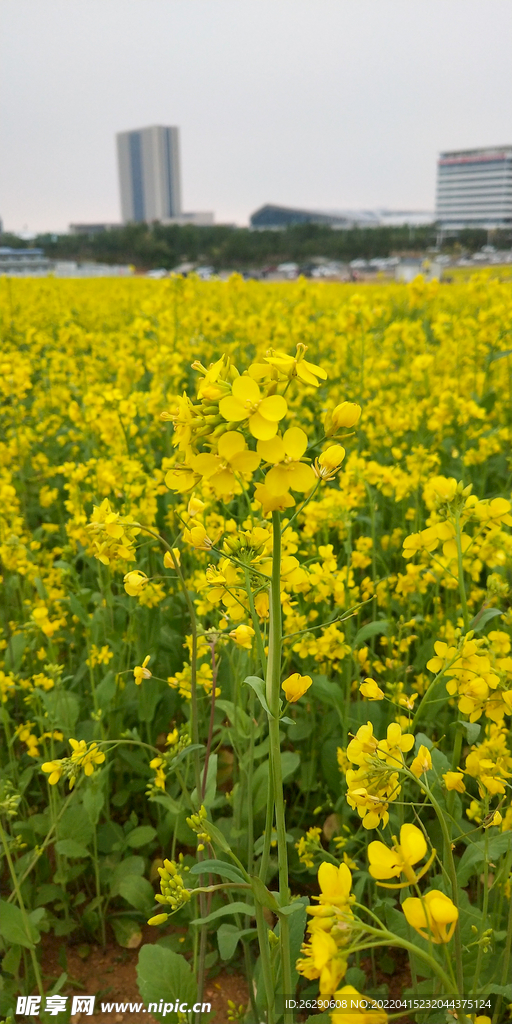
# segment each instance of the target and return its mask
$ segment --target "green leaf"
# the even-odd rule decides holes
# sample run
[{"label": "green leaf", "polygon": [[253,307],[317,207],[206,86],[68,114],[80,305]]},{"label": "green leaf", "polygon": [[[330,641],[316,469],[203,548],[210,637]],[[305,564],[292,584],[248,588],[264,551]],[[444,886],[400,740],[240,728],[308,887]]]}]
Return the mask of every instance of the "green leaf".
[{"label": "green leaf", "polygon": [[74,803],[66,810],[57,824],[57,840],[65,840],[69,839],[86,847],[90,842],[93,835],[93,827],[88,818],[83,812],[83,808],[78,804]]},{"label": "green leaf", "polygon": [[199,801],[196,788],[192,791],[191,796],[192,803],[196,806],[202,805],[207,808],[211,806],[215,800],[217,784],[217,761],[218,759],[216,754],[211,754],[209,759],[207,772],[206,785],[204,794]]},{"label": "green leaf", "polygon": [[359,629],[354,639],[353,644],[354,648],[358,647],[368,639],[380,634],[387,635],[389,630],[389,621],[384,619],[367,623]]},{"label": "green leaf", "polygon": [[142,933],[140,923],[133,919],[122,917],[112,917],[109,922],[112,926],[115,936],[117,942],[121,947],[129,949],[137,948],[140,944],[142,940]]},{"label": "green leaf", "polygon": [[261,879],[255,875],[251,875],[250,878],[251,889],[258,903],[263,906],[266,907],[276,914],[280,911],[279,905],[273,893],[269,891]]},{"label": "green leaf", "polygon": [[96,691],[96,696],[99,707],[104,711],[108,710],[110,705],[116,694],[117,689],[114,672],[109,671],[97,686]]},{"label": "green leaf", "polygon": [[297,752],[289,751],[281,752],[282,777],[284,782],[294,774],[300,763],[300,754]]},{"label": "green leaf", "polygon": [[345,709],[345,699],[341,688],[335,683],[328,681],[325,676],[319,675],[314,675],[312,687],[309,692],[315,697],[329,706],[336,708],[344,715]]},{"label": "green leaf", "polygon": [[239,735],[243,738],[250,739],[252,724],[250,717],[239,707],[235,705],[232,701],[217,698],[216,705],[220,710],[224,711],[230,722],[236,729]]},{"label": "green leaf", "polygon": [[[137,972],[137,982],[141,998],[150,1012],[158,1019],[173,1024],[178,1024],[178,1016],[173,1009],[177,1000],[181,1003],[193,1004],[197,998],[197,985],[190,966],[184,957],[167,948],[157,945],[143,945],[139,953]],[[163,1002],[162,1012],[158,1012],[157,1008]]]},{"label": "green leaf", "polygon": [[80,709],[79,700],[74,694],[63,689],[58,688],[48,692],[42,693],[41,697],[45,706],[49,721],[50,728],[62,730],[66,737],[73,736]]},{"label": "green leaf", "polygon": [[36,944],[40,939],[39,933],[33,924],[29,920],[25,921],[22,911],[15,905],[0,899],[0,935],[7,941],[9,945],[19,945],[29,949],[34,949]]},{"label": "green leaf", "polygon": [[490,357],[489,362],[491,362],[502,359],[512,354],[512,349],[508,349],[510,350],[504,350]]},{"label": "green leaf", "polygon": [[478,632],[482,630],[488,622],[494,618],[502,616],[503,612],[496,608],[486,608],[482,607],[475,616],[471,622],[469,628]]},{"label": "green leaf", "polygon": [[95,773],[89,782],[83,793],[83,806],[92,825],[97,825],[105,800],[104,793],[100,787],[101,785],[99,773]]},{"label": "green leaf", "polygon": [[6,670],[15,672],[19,671],[27,641],[26,636],[22,633],[18,633],[9,637],[7,648],[5,650],[5,657],[4,661]]},{"label": "green leaf", "polygon": [[178,753],[169,763],[167,768],[168,772],[173,770],[195,750],[204,750],[204,744],[190,744]]},{"label": "green leaf", "polygon": [[215,873],[220,875],[231,881],[236,882],[246,883],[246,880],[239,869],[235,866],[229,863],[216,859],[211,859],[196,863],[190,869],[189,874],[194,876],[202,874]]},{"label": "green leaf", "polygon": [[133,907],[145,914],[150,914],[155,901],[153,887],[147,879],[136,874],[128,873],[120,880],[116,891]]},{"label": "green leaf", "polygon": [[58,840],[55,845],[56,852],[62,855],[71,858],[84,858],[89,856],[89,852],[85,846],[78,842],[72,839]]},{"label": "green leaf", "polygon": [[88,626],[90,625],[90,617],[79,600],[74,594],[70,593],[68,596],[68,601],[72,614],[76,616],[83,625]]},{"label": "green leaf", "polygon": [[456,723],[464,730],[467,742],[471,745],[475,744],[481,732],[481,724],[474,722],[469,722],[460,720]]},{"label": "green leaf", "polygon": [[249,676],[243,681],[253,689],[262,707],[270,717],[273,717],[267,703],[265,688],[265,682],[259,677],[253,676]]},{"label": "green leaf", "polygon": [[12,944],[2,959],[2,970],[14,976],[18,975],[22,952],[22,948],[20,944]]},{"label": "green leaf", "polygon": [[212,839],[220,848],[223,852],[230,853],[230,846],[220,829],[209,820],[207,823],[207,829],[209,834]]},{"label": "green leaf", "polygon": [[195,919],[190,922],[193,925],[203,925],[209,923],[222,917],[238,913],[253,917],[255,914],[255,908],[239,901],[234,902],[218,909],[205,917]]},{"label": "green leaf", "polygon": [[467,847],[460,860],[457,869],[457,876],[458,882],[461,887],[465,886],[472,875],[479,872],[486,859],[492,863],[509,850],[512,839],[512,835],[510,831],[491,837],[486,837]]},{"label": "green leaf", "polygon": [[110,891],[113,896],[117,895],[119,891],[119,886],[125,877],[130,874],[137,876],[143,875],[145,868],[145,862],[143,857],[139,856],[129,856],[120,862],[116,867],[110,879]]},{"label": "green leaf", "polygon": [[257,930],[249,928],[240,930],[234,924],[222,923],[217,930],[217,937],[219,952],[222,960],[229,960],[234,955],[238,942],[244,938],[254,938],[257,934]]},{"label": "green leaf", "polygon": [[155,838],[157,834],[155,829],[151,826],[138,826],[126,836],[126,844],[132,848],[138,848],[148,844]]},{"label": "green leaf", "polygon": [[181,808],[179,802],[171,797],[170,795],[162,793],[149,798],[151,802],[155,802],[160,804],[173,814],[178,814]]}]

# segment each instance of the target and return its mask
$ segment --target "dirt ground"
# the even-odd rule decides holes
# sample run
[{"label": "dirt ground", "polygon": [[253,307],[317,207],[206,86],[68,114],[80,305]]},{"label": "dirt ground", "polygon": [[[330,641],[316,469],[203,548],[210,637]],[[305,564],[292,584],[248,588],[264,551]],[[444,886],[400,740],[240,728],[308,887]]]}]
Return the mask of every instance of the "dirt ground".
[{"label": "dirt ground", "polygon": [[[100,1007],[100,1002],[136,1003],[142,1001],[137,987],[136,970],[139,949],[125,949],[110,941],[104,949],[98,945],[67,945],[66,950],[68,981],[61,994],[70,996],[77,995],[96,995],[96,1011],[92,1016],[77,1014],[71,1018],[72,1024],[156,1024],[155,1018],[147,1013],[142,1014],[128,1011],[123,1013],[102,1013]],[[203,1000],[211,1002],[214,1024],[228,1024],[227,1007],[229,999],[237,1005],[247,1005],[248,991],[245,979],[242,975],[222,971],[207,981]],[[52,937],[45,937],[43,944],[42,968],[46,985],[50,988],[63,969],[59,956],[60,941]],[[143,943],[155,942],[155,929],[148,928],[143,930]]]},{"label": "dirt ground", "polygon": [[[100,1008],[100,1002],[137,1003],[142,1001],[137,987],[136,970],[139,949],[124,949],[114,942],[109,942],[104,949],[98,945],[67,945],[66,950],[68,981],[61,994],[66,995],[96,995],[96,1011],[92,1016],[77,1014],[71,1018],[72,1024],[140,1024],[159,1024],[152,1015],[133,1012],[103,1013]],[[228,1024],[228,1000],[239,1006],[247,1006],[248,990],[245,977],[238,973],[222,970],[207,981],[204,999],[212,1004],[213,1024]],[[372,969],[371,959],[360,961],[369,981],[373,976],[375,988],[385,983],[389,986],[389,997],[399,997],[411,983],[407,957],[402,950],[393,950],[394,973],[383,972],[376,963]],[[50,987],[63,971],[62,956],[59,960],[61,942],[47,935],[43,940],[42,968],[46,986]],[[144,928],[142,944],[154,942],[157,936],[153,928]],[[399,1024],[413,1024],[412,1020],[402,1016]]]}]

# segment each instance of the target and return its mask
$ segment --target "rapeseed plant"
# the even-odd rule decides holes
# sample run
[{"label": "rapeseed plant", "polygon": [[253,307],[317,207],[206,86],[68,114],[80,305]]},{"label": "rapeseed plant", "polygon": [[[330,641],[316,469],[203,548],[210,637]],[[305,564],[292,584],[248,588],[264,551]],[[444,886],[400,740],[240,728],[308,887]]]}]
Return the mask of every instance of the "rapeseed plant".
[{"label": "rapeseed plant", "polygon": [[[340,1001],[365,990],[357,957],[394,945],[409,954],[416,990],[499,999],[496,1008],[480,1007],[497,1024],[508,993],[512,945],[510,886],[512,818],[511,496],[510,492],[511,372],[507,333],[512,307],[511,286],[478,274],[467,285],[352,286],[182,280],[113,282],[3,281],[1,374],[0,491],[2,775],[2,841],[18,923],[32,947],[24,960],[7,959],[6,1014],[14,1007],[16,988],[43,990],[37,952],[39,925],[59,935],[103,936],[107,921],[128,944],[151,911],[150,865],[160,864],[166,912],[150,917],[155,926],[178,922],[187,932],[186,952],[201,990],[208,962],[242,956],[251,994],[247,1020],[279,1021],[279,994],[292,995],[297,937],[305,925],[305,892],[320,890],[298,965],[303,992]],[[370,1001],[349,1018],[382,1022],[387,1015]],[[349,1020],[342,1006],[327,1007],[334,1024]],[[231,923],[213,937],[219,909]],[[126,882],[137,860],[137,882]]]}]

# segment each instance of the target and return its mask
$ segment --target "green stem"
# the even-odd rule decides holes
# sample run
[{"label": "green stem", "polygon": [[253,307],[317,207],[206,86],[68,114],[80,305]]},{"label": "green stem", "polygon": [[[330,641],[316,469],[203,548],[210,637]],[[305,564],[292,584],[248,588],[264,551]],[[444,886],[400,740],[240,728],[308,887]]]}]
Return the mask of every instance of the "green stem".
[{"label": "green stem", "polygon": [[431,791],[427,784],[418,778],[417,782],[426,794],[431,803],[439,822],[443,836],[444,854],[444,863],[450,879],[452,900],[459,914],[456,924],[454,934],[455,967],[458,992],[460,999],[464,998],[464,982],[462,956],[462,946],[460,930],[460,910],[459,906],[457,876],[452,850],[452,842],[444,814],[441,808],[433,796]]},{"label": "green stem", "polygon": [[[507,934],[503,958],[503,965],[501,983],[504,986],[509,983],[509,976],[512,946],[512,893],[509,897],[509,908]],[[498,1024],[503,997],[500,995],[493,1015],[492,1024]]]},{"label": "green stem", "polygon": [[275,1024],[275,989],[273,981],[269,947],[268,930],[263,913],[263,909],[256,899],[255,904],[255,913],[256,919],[261,962],[261,970],[266,998],[267,1008],[267,1024]]},{"label": "green stem", "polygon": [[[30,923],[23,899],[14,864],[12,860],[5,832],[2,825],[0,823],[0,829],[5,856],[8,864],[16,896],[23,919],[25,931],[28,940],[31,935],[31,930]],[[37,986],[41,999],[45,996],[39,964],[34,946],[32,945],[29,950]]]},{"label": "green stem", "polygon": [[484,877],[483,882],[484,889],[482,907],[482,914],[479,945],[473,983],[473,996],[477,996],[479,978],[480,974],[484,948],[484,943],[482,940],[482,935],[486,928],[488,912],[489,896],[489,870],[488,847],[488,832],[485,828],[484,835],[484,866],[483,873]]},{"label": "green stem", "polygon": [[458,510],[455,515],[456,539],[458,567],[458,575],[459,589],[465,632],[469,630],[469,616],[464,578],[463,558],[461,538],[460,513]]},{"label": "green stem", "polygon": [[105,917],[104,908],[102,904],[102,896],[100,879],[97,840],[97,832],[95,824],[93,835],[93,853],[95,878],[96,894],[98,901],[98,906],[100,914],[102,947],[105,948],[106,944],[106,938]]},{"label": "green stem", "polygon": [[[268,663],[266,685],[267,702],[271,712],[268,717],[269,725],[270,759],[272,766],[275,816],[278,850],[279,876],[279,895],[281,907],[288,905],[290,897],[288,882],[288,863],[279,726],[282,626],[281,595],[280,591],[281,577],[281,530],[280,513],[276,511],[272,513],[273,533],[273,546],[272,579],[270,591],[270,611]],[[280,918],[280,942],[283,990],[286,995],[293,995],[291,965],[289,922],[288,917],[284,915]],[[285,1010],[283,1019],[285,1024],[293,1024],[293,1011]]]}]

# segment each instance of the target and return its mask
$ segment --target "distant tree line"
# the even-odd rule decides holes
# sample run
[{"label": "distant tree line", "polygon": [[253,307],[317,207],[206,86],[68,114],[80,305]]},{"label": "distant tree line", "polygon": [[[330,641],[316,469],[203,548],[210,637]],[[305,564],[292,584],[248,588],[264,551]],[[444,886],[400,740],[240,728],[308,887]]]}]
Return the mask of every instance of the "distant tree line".
[{"label": "distant tree line", "polygon": [[[40,235],[31,244],[42,247],[50,258],[82,261],[91,260],[109,263],[131,263],[141,270],[159,268],[171,269],[184,262],[210,264],[216,269],[254,269],[289,261],[305,266],[312,260],[319,257],[344,261],[360,258],[386,257],[397,253],[424,252],[439,241],[439,229],[434,225],[417,227],[407,226],[334,230],[327,226],[314,224],[296,225],[279,231],[267,230],[255,231],[223,225],[203,227],[191,225],[164,225],[131,224],[100,233],[80,235]],[[442,243],[443,251],[478,250],[490,240],[498,248],[510,247],[512,239],[511,231],[495,231],[492,236],[484,229],[460,230],[455,237],[445,237]],[[15,236],[3,234],[0,244],[23,247],[27,244]]]}]

